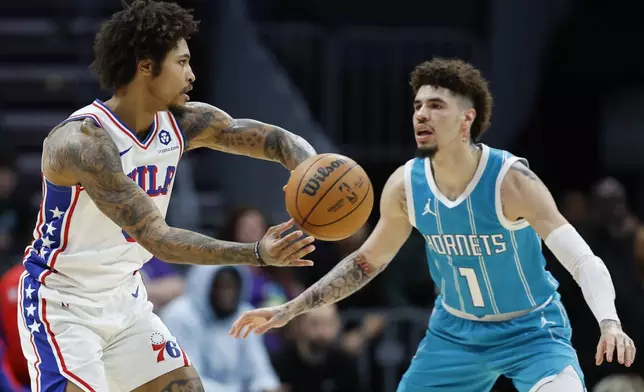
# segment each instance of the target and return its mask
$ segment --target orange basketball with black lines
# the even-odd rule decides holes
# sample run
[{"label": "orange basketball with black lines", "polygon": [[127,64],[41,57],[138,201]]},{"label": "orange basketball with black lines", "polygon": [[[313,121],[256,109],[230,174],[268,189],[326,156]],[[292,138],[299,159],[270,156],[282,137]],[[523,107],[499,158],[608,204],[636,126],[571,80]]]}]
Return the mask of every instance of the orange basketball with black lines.
[{"label": "orange basketball with black lines", "polygon": [[364,169],[353,160],[343,155],[329,153],[314,156],[301,163],[291,174],[285,190],[286,208],[289,214],[302,230],[320,240],[329,241],[336,241],[349,237],[361,228],[366,222],[373,208],[374,198],[372,184]]}]

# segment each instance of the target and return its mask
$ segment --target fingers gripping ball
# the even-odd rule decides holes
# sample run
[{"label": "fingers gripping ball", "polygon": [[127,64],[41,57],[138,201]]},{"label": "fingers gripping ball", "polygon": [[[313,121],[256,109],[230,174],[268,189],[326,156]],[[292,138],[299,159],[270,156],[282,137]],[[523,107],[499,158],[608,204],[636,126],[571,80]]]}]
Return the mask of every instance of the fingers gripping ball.
[{"label": "fingers gripping ball", "polygon": [[300,164],[292,173],[285,189],[286,207],[289,214],[304,231],[320,240],[335,241],[349,237],[362,227],[366,222],[372,210],[374,201],[373,190],[370,180],[363,168],[350,158],[337,154],[319,154],[308,159]]}]

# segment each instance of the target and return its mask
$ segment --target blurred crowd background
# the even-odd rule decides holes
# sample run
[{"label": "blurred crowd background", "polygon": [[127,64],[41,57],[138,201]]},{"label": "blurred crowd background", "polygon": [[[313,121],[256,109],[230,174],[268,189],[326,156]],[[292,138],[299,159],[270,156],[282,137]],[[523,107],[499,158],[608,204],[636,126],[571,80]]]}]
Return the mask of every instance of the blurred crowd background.
[{"label": "blurred crowd background", "polygon": [[[600,2],[578,0],[398,0],[394,3],[359,0],[188,0],[176,2],[194,10],[202,31],[190,43],[197,80],[191,98],[216,105],[235,117],[253,118],[279,125],[308,139],[319,152],[338,152],[355,158],[370,174],[377,196],[390,173],[414,153],[411,95],[407,78],[414,65],[435,56],[463,58],[479,67],[489,79],[495,100],[492,126],[482,142],[528,158],[532,167],[550,188],[565,216],[574,224],[610,269],[617,293],[617,306],[624,328],[642,351],[644,318],[644,68],[638,60],[644,28],[640,3],[623,0]],[[364,242],[379,214],[376,207],[368,224],[351,238],[338,242],[318,242],[312,268],[181,268],[153,258],[142,271],[156,310],[195,363],[210,391],[237,392],[393,392],[424,334],[436,292],[428,272],[422,236],[414,234],[387,270],[361,291],[341,303],[299,317],[283,329],[264,336],[235,341],[226,334],[236,314],[246,309],[280,304],[296,296]],[[92,59],[92,39],[101,22],[120,7],[120,0],[22,0],[0,2],[0,229],[1,315],[0,370],[10,390],[18,390],[27,377],[15,329],[15,291],[23,249],[30,241],[40,199],[40,158],[42,141],[51,127],[95,98],[108,99],[86,68]],[[181,160],[167,222],[230,241],[252,242],[261,238],[269,225],[286,218],[282,189],[289,172],[276,164],[209,151],[192,151]],[[630,369],[615,364],[593,365],[599,329],[574,280],[548,252],[548,267],[561,284],[560,290],[573,327],[573,338],[590,392],[644,392],[644,358],[638,358]],[[494,389],[498,392],[514,390],[508,380],[500,379]]]}]

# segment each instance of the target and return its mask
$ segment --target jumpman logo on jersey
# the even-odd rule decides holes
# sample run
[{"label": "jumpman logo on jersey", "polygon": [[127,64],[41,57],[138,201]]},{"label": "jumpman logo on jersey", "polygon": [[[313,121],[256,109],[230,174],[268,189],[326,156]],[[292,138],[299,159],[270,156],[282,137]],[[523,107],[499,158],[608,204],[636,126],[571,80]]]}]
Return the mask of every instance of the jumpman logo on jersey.
[{"label": "jumpman logo on jersey", "polygon": [[546,326],[547,325],[556,325],[556,323],[551,321],[548,321],[542,313],[541,320],[541,326],[542,328]]},{"label": "jumpman logo on jersey", "polygon": [[432,211],[430,206],[431,204],[431,198],[428,198],[423,212],[422,215],[423,216],[429,213],[430,214],[434,216],[436,216],[436,214]]}]

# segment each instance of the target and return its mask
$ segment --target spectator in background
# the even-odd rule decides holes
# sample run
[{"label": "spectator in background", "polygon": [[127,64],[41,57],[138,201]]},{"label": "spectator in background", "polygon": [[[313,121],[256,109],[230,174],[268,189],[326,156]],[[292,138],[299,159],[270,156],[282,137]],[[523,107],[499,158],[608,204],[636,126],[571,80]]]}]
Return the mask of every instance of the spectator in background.
[{"label": "spectator in background", "polygon": [[29,392],[30,389],[30,385],[21,384],[15,377],[7,361],[6,350],[2,337],[0,337],[0,392]]},{"label": "spectator in background", "polygon": [[616,306],[626,330],[632,331],[632,338],[637,341],[641,339],[644,328],[644,315],[641,305],[644,300],[644,293],[637,281],[635,272],[636,268],[637,233],[641,225],[637,218],[630,210],[626,192],[622,184],[614,178],[608,177],[598,182],[593,189],[591,196],[592,202],[590,231],[593,235],[590,239],[597,255],[603,259],[615,281],[616,299]]},{"label": "spectator in background", "polygon": [[560,202],[560,210],[564,216],[572,225],[576,227],[583,224],[588,218],[588,200],[584,192],[571,190],[565,192]]},{"label": "spectator in background", "polygon": [[[640,342],[644,336],[644,310],[641,305],[644,301],[644,294],[635,277],[636,233],[640,225],[636,217],[629,209],[627,196],[623,185],[613,177],[602,178],[593,188],[590,195],[588,213],[585,219],[579,218],[576,225],[578,230],[597,256],[603,260],[611,275],[614,284],[616,295],[615,304],[623,326],[635,342]],[[594,385],[603,377],[612,373],[636,372],[644,370],[643,361],[636,361],[630,369],[620,367],[614,363],[607,363],[598,368],[594,365],[596,342],[599,332],[596,328],[582,328],[593,325],[595,321],[585,302],[581,291],[570,275],[544,246],[544,252],[549,261],[549,268],[560,284],[559,290],[573,326],[577,326],[572,339],[577,351],[582,369],[594,369],[585,373],[586,382],[590,385]]]},{"label": "spectator in background", "polygon": [[278,391],[279,381],[271,365],[266,349],[259,336],[254,335],[244,339],[232,339],[228,333],[235,319],[243,312],[252,308],[248,301],[250,285],[250,276],[245,268],[234,266],[194,266],[187,273],[185,293],[168,304],[160,313],[161,318],[186,352],[192,363],[200,375],[206,391],[229,392],[271,392]]},{"label": "spectator in background", "polygon": [[18,321],[17,317],[18,313],[18,286],[21,274],[24,270],[22,264],[17,264],[3,274],[0,281],[0,391],[4,392],[3,387],[8,391],[17,392],[22,390],[29,391],[30,383],[27,362],[23,355],[20,344],[20,339],[17,325]]},{"label": "spectator in background", "polygon": [[142,268],[140,272],[143,278],[149,301],[152,302],[157,313],[168,303],[183,293],[184,287],[184,278],[178,272],[173,265],[160,260],[153,256]]},{"label": "spectator in background", "polygon": [[640,289],[644,291],[644,226],[640,226],[637,231],[636,235],[635,252],[636,264],[635,268],[636,275]]},{"label": "spectator in background", "polygon": [[[3,154],[0,158],[0,259],[2,263],[6,263],[6,260],[13,260],[20,257],[26,245],[23,240],[33,228],[35,223],[36,215],[31,213],[29,206],[29,199],[24,194],[20,194],[17,190],[18,185],[17,176],[13,166],[13,159]],[[5,268],[0,268],[0,272],[9,266],[5,264]]]},{"label": "spectator in background", "polygon": [[340,322],[336,306],[328,305],[311,311],[298,317],[292,327],[295,335],[294,341],[272,356],[273,363],[281,381],[283,392],[357,392],[361,390],[357,373],[357,364],[354,357],[341,348],[339,342]]},{"label": "spectator in background", "polygon": [[[284,303],[293,298],[303,291],[304,287],[296,278],[293,269],[285,268],[259,268],[245,266],[251,275],[250,294],[249,301],[253,307],[263,307],[279,305]],[[269,226],[268,222],[262,212],[255,208],[244,207],[234,210],[228,218],[218,238],[228,241],[248,243],[259,241],[265,234]],[[264,341],[269,351],[278,350],[283,340],[286,330],[276,330],[268,332],[264,337]]]}]

